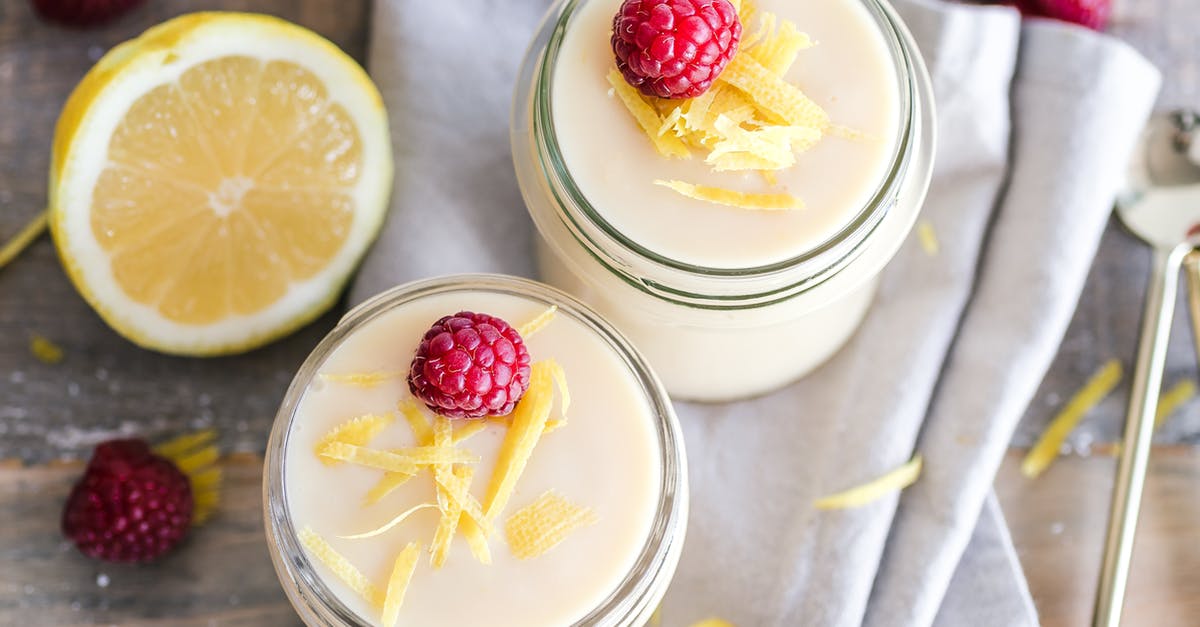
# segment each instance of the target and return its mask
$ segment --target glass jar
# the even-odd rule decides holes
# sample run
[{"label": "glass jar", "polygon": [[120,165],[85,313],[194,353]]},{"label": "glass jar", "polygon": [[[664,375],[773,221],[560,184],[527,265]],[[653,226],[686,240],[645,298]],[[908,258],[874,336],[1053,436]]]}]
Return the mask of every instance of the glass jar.
[{"label": "glass jar", "polygon": [[523,62],[516,87],[511,122],[511,143],[516,173],[528,210],[540,234],[536,250],[542,279],[589,302],[630,337],[651,362],[673,397],[701,401],[722,401],[762,394],[798,379],[831,357],[854,333],[872,302],[880,273],[908,235],[923,202],[932,170],[935,128],[930,78],[911,36],[891,6],[881,0],[860,0],[880,29],[895,67],[901,103],[899,133],[889,170],[868,203],[837,234],[802,255],[767,266],[729,269],[702,267],[665,257],[636,243],[613,227],[579,190],[563,158],[551,117],[552,82],[560,47],[575,10],[588,0],[558,0],[549,11]]},{"label": "glass jar", "polygon": [[622,362],[649,404],[659,445],[661,476],[657,506],[648,536],[633,566],[621,582],[600,605],[575,624],[582,626],[642,626],[659,604],[674,573],[684,539],[688,510],[687,475],[682,433],[663,386],[634,348],[609,324],[581,302],[557,290],[528,280],[498,275],[462,275],[415,282],[382,293],[350,311],[307,358],[292,381],[276,417],[266,451],[264,473],[264,519],[269,551],[279,580],[300,618],[308,625],[361,625],[372,624],[344,605],[317,573],[297,537],[297,529],[289,511],[285,460],[291,428],[302,397],[325,361],[352,333],[386,313],[418,299],[455,292],[491,293],[521,297],[547,307],[557,304],[559,316],[570,316],[594,333]]}]

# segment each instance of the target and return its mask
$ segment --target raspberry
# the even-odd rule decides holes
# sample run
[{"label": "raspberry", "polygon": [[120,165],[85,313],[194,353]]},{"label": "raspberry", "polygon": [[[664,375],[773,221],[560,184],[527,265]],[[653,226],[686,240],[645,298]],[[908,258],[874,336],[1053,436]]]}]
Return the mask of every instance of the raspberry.
[{"label": "raspberry", "polygon": [[32,4],[38,13],[44,18],[64,25],[81,27],[92,26],[112,19],[143,3],[145,0],[32,0]]},{"label": "raspberry", "polygon": [[1111,0],[1019,0],[1017,4],[1022,13],[1028,15],[1048,17],[1078,24],[1096,30],[1103,30],[1108,22],[1111,12]]},{"label": "raspberry", "polygon": [[693,98],[706,92],[737,51],[743,29],[735,9],[728,0],[625,0],[614,19],[611,42],[618,67],[627,82],[645,95],[670,99]]},{"label": "raspberry", "polygon": [[501,319],[485,314],[464,311],[438,320],[424,335],[411,365],[408,380],[410,391],[433,411],[449,418],[475,418],[504,415],[512,412],[517,402],[529,386],[531,368],[528,351],[518,331]]},{"label": "raspberry", "polygon": [[193,511],[193,498],[189,479],[172,462],[153,453],[144,441],[135,439],[117,439],[98,444],[84,475],[72,490],[63,512],[62,531],[86,555],[110,562],[144,562],[157,558],[179,544],[189,529]]}]

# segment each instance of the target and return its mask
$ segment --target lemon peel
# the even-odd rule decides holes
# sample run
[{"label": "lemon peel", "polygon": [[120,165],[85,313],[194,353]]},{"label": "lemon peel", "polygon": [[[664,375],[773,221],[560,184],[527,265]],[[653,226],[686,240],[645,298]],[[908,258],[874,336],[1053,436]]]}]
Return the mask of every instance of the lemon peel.
[{"label": "lemon peel", "polygon": [[218,448],[213,444],[217,438],[217,431],[209,429],[182,435],[156,445],[151,449],[157,454],[170,460],[188,477],[193,497],[192,525],[200,525],[207,521],[219,505],[223,472],[216,464],[220,456]]},{"label": "lemon peel", "polygon": [[42,211],[16,233],[10,240],[0,247],[0,268],[5,267],[39,237],[43,233],[47,230],[48,218],[48,211]]},{"label": "lemon peel", "polygon": [[519,327],[518,332],[521,337],[526,340],[549,324],[556,316],[558,309],[558,305],[552,305],[533,319]]},{"label": "lemon peel", "polygon": [[419,543],[411,542],[399,554],[394,564],[392,572],[387,585],[381,616],[381,623],[386,627],[394,627],[398,620],[400,610],[408,587],[415,569],[420,551]]},{"label": "lemon peel", "polygon": [[334,465],[339,461],[324,453],[330,445],[336,442],[363,447],[392,422],[393,417],[389,415],[373,414],[367,414],[346,421],[334,427],[318,440],[314,448],[315,452],[323,463],[327,465]]},{"label": "lemon peel", "polygon": [[665,187],[687,197],[742,209],[766,211],[801,209],[804,205],[800,199],[788,194],[780,193],[746,193],[709,186],[692,184],[676,180],[660,180],[653,181],[655,185]]},{"label": "lemon peel", "polygon": [[350,385],[355,387],[368,388],[376,387],[386,381],[402,377],[406,374],[402,372],[364,372],[362,373],[323,373],[319,375],[319,379],[332,383]]},{"label": "lemon peel", "polygon": [[30,350],[34,357],[44,364],[51,365],[55,365],[62,362],[64,356],[64,352],[62,348],[44,336],[34,334],[30,340]]},{"label": "lemon peel", "polygon": [[627,83],[619,71],[614,68],[607,74],[607,79],[618,98],[624,105],[661,155],[665,157],[686,159],[691,157],[690,152],[679,138],[670,134],[660,134],[659,130],[663,125],[663,121],[653,106],[647,103],[639,92]]},{"label": "lemon peel", "polygon": [[937,256],[940,251],[940,247],[936,232],[931,224],[926,220],[921,220],[918,224],[917,231],[918,237],[922,248],[927,255],[931,257]]},{"label": "lemon peel", "polygon": [[348,586],[351,590],[365,599],[374,606],[381,606],[384,602],[383,593],[346,558],[339,553],[322,537],[309,526],[305,526],[298,534],[301,544],[319,561],[332,571],[336,577]]},{"label": "lemon peel", "polygon": [[1027,478],[1035,478],[1043,473],[1055,460],[1063,443],[1086,413],[1106,397],[1120,382],[1122,375],[1122,365],[1118,359],[1109,359],[1068,402],[1052,420],[1022,461],[1021,471]]},{"label": "lemon peel", "polygon": [[556,492],[552,490],[544,493],[532,503],[517,511],[506,521],[505,530],[509,546],[516,559],[525,560],[535,558],[550,550],[565,540],[570,533],[582,527],[595,524],[598,520],[594,510],[572,503]]},{"label": "lemon peel", "polygon": [[1156,429],[1164,424],[1177,409],[1192,399],[1197,393],[1197,385],[1190,379],[1185,379],[1178,382],[1160,397],[1155,422]]},{"label": "lemon peel", "polygon": [[[462,504],[467,502],[467,490],[473,477],[473,469],[463,466],[454,468],[451,472],[459,480],[456,484],[455,488],[462,491],[457,494],[450,495],[445,506],[441,508],[442,514],[435,532],[434,540],[431,545],[431,566],[436,569],[441,568],[446,562],[450,546],[461,520],[464,509]],[[439,485],[439,490],[445,490],[445,486]]]},{"label": "lemon peel", "polygon": [[923,465],[923,457],[918,454],[909,462],[879,477],[864,484],[821,498],[814,502],[814,507],[820,510],[831,510],[857,508],[871,503],[886,495],[906,488],[914,483],[919,478]]},{"label": "lemon peel", "polygon": [[542,434],[551,413],[554,396],[552,366],[545,361],[532,364],[529,387],[512,413],[512,423],[501,446],[495,468],[489,482],[483,504],[483,509],[488,520],[493,520],[504,508],[513,490]]},{"label": "lemon peel", "polygon": [[343,461],[391,472],[414,474],[422,467],[426,467],[449,463],[474,463],[479,461],[478,457],[466,451],[442,447],[417,447],[405,449],[379,450],[337,441],[329,443],[321,450],[320,454],[338,461]]},{"label": "lemon peel", "polygon": [[473,420],[453,430],[452,443],[456,445],[464,442],[476,434],[483,430],[488,426],[488,422],[484,420]]},{"label": "lemon peel", "polygon": [[372,530],[358,534],[350,535],[338,536],[339,538],[349,540],[365,539],[377,536],[387,532],[407,519],[415,513],[424,509],[437,508],[437,504],[431,503],[421,503],[403,512],[384,524]]}]

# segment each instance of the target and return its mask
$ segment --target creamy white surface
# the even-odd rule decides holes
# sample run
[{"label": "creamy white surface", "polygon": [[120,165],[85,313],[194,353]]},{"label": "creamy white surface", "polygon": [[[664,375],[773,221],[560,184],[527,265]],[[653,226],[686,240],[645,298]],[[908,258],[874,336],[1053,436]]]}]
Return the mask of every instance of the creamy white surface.
[{"label": "creamy white surface", "polygon": [[[627,574],[648,536],[654,518],[661,480],[660,448],[649,405],[631,373],[614,352],[580,322],[563,313],[527,342],[534,360],[553,358],[563,366],[569,379],[572,399],[568,425],[546,436],[537,447],[491,539],[493,565],[481,565],[473,558],[461,536],[456,537],[445,567],[433,571],[424,551],[406,596],[399,623],[410,625],[475,625],[532,627],[570,624],[600,603]],[[381,588],[385,584],[397,554],[409,541],[419,541],[427,550],[439,518],[436,509],[423,510],[382,536],[358,541],[337,538],[376,528],[415,504],[435,502],[433,476],[426,471],[376,505],[362,508],[362,498],[382,472],[346,464],[327,468],[312,454],[315,442],[333,426],[361,414],[391,412],[408,392],[402,377],[374,388],[367,389],[316,380],[302,398],[289,438],[284,478],[289,508],[297,528],[310,525]],[[389,312],[350,335],[319,370],[324,373],[405,371],[422,334],[439,316],[465,309],[491,313],[519,326],[545,309],[544,305],[516,297],[484,292],[464,292],[428,297]],[[503,521],[550,488],[598,513],[598,524],[573,532],[563,543],[541,557],[522,562],[513,558],[503,538]],[[481,499],[506,429],[494,424],[460,445],[484,458],[477,466],[472,492]],[[325,581],[347,605],[369,620],[378,621],[378,611],[357,597],[322,565],[317,566]],[[414,445],[406,422],[398,420],[371,443],[371,447],[390,448]]]},{"label": "creamy white surface", "polygon": [[[609,42],[612,18],[621,0],[590,0],[578,9],[565,35],[553,80],[552,111],[554,126],[566,163],[581,192],[605,219],[628,238],[661,255],[699,266],[731,268],[759,266],[792,258],[815,247],[843,228],[871,197],[888,170],[899,126],[898,82],[887,46],[875,22],[859,0],[759,0],[760,8],[793,22],[818,44],[802,52],[786,78],[830,113],[833,123],[868,133],[872,140],[848,140],[829,136],[799,157],[795,167],[778,172],[778,188],[770,188],[758,173],[716,173],[703,163],[703,155],[695,151],[691,160],[669,160],[659,155],[618,99],[610,95],[606,74],[614,62]],[[805,209],[787,212],[752,212],[689,199],[651,183],[655,179],[674,179],[750,192],[785,191],[804,199]],[[745,25],[747,32],[757,28],[757,22]]]}]

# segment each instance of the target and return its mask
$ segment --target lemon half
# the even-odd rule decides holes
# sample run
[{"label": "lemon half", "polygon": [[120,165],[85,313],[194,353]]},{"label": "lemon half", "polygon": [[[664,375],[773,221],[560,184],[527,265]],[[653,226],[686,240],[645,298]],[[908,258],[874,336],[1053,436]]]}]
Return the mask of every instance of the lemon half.
[{"label": "lemon half", "polygon": [[56,128],[50,182],[50,224],[63,265],[83,296],[115,330],[139,345],[172,354],[213,355],[249,350],[279,337],[312,320],[332,305],[383,222],[392,183],[392,160],[386,114],[379,93],[360,66],[330,42],[301,27],[267,16],[233,13],[197,13],[171,20],[112,50],[87,75],[68,99]]}]

